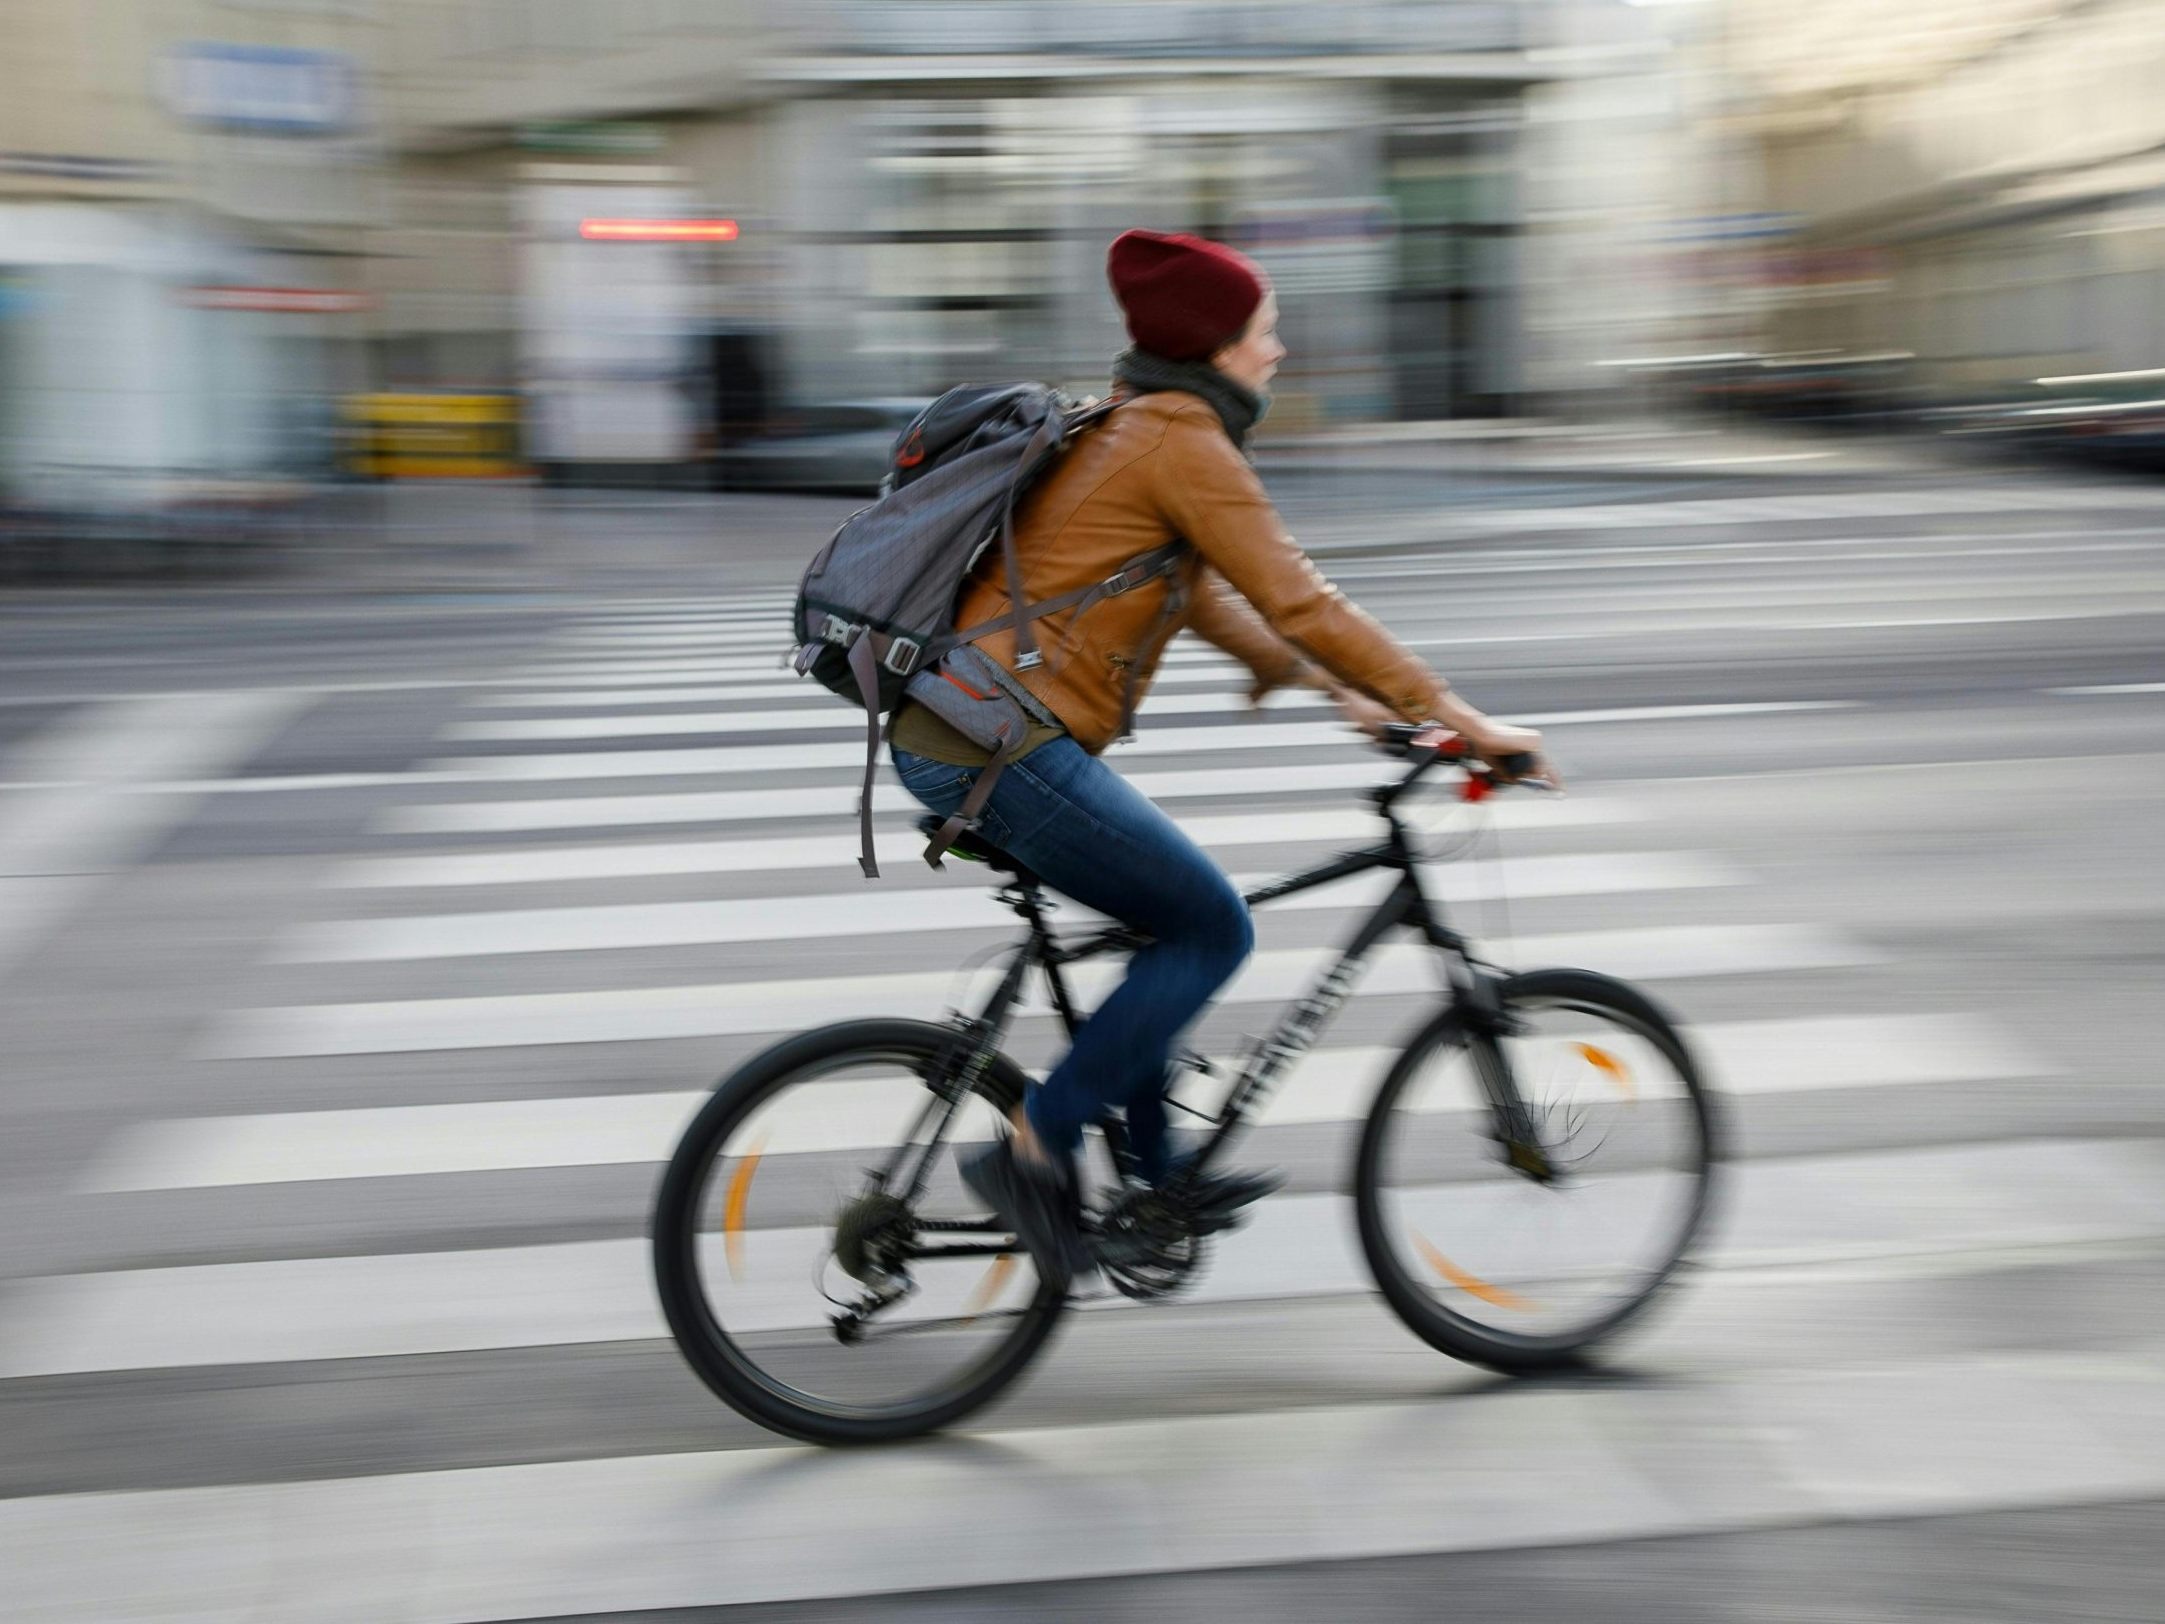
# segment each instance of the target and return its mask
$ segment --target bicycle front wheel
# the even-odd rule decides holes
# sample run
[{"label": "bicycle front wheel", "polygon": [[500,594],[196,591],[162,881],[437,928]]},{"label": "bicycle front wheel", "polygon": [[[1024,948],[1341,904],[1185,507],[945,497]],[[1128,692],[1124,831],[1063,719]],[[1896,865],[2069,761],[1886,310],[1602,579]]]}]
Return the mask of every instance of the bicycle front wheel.
[{"label": "bicycle front wheel", "polygon": [[1065,1293],[1040,1281],[1027,1252],[963,1190],[949,1148],[988,1139],[1022,1096],[1025,1074],[999,1055],[972,1080],[957,1079],[958,1037],[952,1029],[913,1020],[851,1021],[802,1035],[757,1056],[724,1081],[687,1129],[661,1183],[652,1236],[657,1282],[667,1320],[685,1357],[710,1388],[743,1414],[782,1434],[827,1445],[884,1442],[936,1430],[974,1411],[1018,1377],[1055,1327]]},{"label": "bicycle front wheel", "polygon": [[1387,1301],[1414,1332],[1443,1352],[1503,1372],[1528,1373],[1568,1366],[1647,1308],[1674,1275],[1705,1222],[1718,1158],[1716,1121],[1708,1090],[1681,1034],[1653,1002],[1623,982],[1581,970],[1542,970],[1506,978],[1499,987],[1507,1035],[1498,1040],[1470,1030],[1448,1009],[1418,1035],[1383,1082],[1364,1130],[1356,1172],[1356,1205],[1363,1250]]}]

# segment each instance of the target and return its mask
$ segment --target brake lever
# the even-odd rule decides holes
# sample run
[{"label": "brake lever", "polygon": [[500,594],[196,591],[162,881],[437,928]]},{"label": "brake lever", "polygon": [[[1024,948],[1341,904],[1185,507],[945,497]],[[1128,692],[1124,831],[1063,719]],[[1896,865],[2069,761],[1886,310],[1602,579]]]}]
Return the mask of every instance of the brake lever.
[{"label": "brake lever", "polygon": [[1468,763],[1467,777],[1460,790],[1460,799],[1469,803],[1482,801],[1500,788],[1529,788],[1553,793],[1558,787],[1552,779],[1533,775],[1528,771],[1538,759],[1534,754],[1521,752],[1501,758],[1493,763]]}]

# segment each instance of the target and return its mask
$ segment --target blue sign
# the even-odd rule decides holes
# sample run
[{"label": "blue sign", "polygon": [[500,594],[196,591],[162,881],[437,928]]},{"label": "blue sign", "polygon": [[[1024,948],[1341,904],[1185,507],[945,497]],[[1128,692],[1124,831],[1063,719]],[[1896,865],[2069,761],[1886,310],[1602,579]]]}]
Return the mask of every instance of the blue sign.
[{"label": "blue sign", "polygon": [[235,129],[301,134],[329,134],[350,128],[357,118],[358,76],[351,59],[335,53],[199,41],[176,48],[164,61],[165,101],[175,115],[191,122]]}]

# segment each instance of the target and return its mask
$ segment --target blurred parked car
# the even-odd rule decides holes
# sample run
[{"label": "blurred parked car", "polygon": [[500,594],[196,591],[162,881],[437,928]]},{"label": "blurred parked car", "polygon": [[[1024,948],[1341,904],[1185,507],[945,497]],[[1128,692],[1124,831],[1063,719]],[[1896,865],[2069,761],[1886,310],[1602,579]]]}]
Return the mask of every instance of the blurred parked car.
[{"label": "blurred parked car", "polygon": [[2165,369],[2137,372],[2049,378],[2005,389],[1991,397],[1944,405],[1926,415],[1933,427],[1978,446],[2023,455],[2071,459],[2165,472]]},{"label": "blurred parked car", "polygon": [[713,458],[714,486],[727,490],[759,489],[875,493],[888,471],[892,449],[902,430],[930,403],[922,398],[889,398],[824,404],[781,414],[767,433],[717,450]]},{"label": "blurred parked car", "polygon": [[1736,353],[1682,358],[1635,367],[1669,395],[1700,411],[1727,417],[1750,415],[1775,420],[1838,426],[1879,427],[1891,425],[1912,407],[1912,356],[1905,352],[1861,353],[1828,351],[1785,354]]}]

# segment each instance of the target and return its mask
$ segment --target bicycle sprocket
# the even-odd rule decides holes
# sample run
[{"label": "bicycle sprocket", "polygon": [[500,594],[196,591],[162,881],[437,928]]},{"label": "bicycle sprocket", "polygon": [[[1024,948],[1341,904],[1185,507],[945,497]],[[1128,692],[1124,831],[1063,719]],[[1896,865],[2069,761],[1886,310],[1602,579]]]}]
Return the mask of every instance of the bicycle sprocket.
[{"label": "bicycle sprocket", "polygon": [[1204,1238],[1196,1234],[1184,1210],[1154,1189],[1127,1190],[1100,1215],[1095,1245],[1097,1260],[1108,1282],[1123,1295],[1138,1301],[1161,1300],[1187,1288],[1198,1275],[1207,1250]]}]

